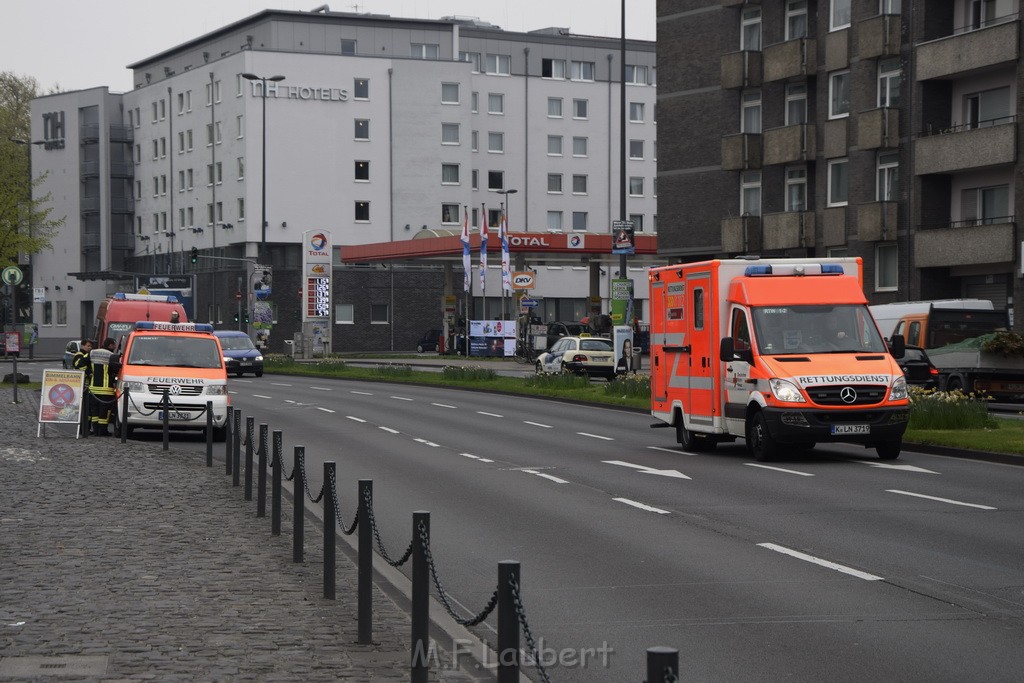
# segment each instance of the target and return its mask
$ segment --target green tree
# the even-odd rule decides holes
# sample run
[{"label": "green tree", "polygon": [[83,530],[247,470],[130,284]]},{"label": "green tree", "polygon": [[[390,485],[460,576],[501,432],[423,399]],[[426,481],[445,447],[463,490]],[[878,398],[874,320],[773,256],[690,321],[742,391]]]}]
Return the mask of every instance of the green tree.
[{"label": "green tree", "polygon": [[30,77],[20,77],[10,72],[0,72],[0,264],[16,263],[20,254],[32,254],[49,247],[65,220],[51,218],[50,195],[34,196],[33,189],[41,186],[46,175],[31,175],[31,100],[38,96],[39,90],[37,81]]}]

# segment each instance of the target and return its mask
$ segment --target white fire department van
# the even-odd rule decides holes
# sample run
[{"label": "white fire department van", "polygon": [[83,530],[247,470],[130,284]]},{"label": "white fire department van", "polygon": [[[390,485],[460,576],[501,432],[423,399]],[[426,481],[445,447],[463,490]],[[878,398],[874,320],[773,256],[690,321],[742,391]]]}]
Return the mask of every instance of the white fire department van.
[{"label": "white fire department van", "polygon": [[[123,393],[128,390],[127,426],[130,434],[135,428],[162,429],[164,412],[168,413],[169,428],[174,430],[205,429],[207,401],[213,404],[214,441],[224,441],[226,437],[227,407],[230,401],[227,389],[227,375],[220,344],[210,324],[138,321],[129,336],[122,356],[121,369],[117,385],[117,424],[125,419]],[[162,403],[166,392],[170,405]]]},{"label": "white fire department van", "polygon": [[744,438],[749,452],[759,460],[769,460],[782,453],[811,449],[818,442],[852,442],[875,448],[881,459],[897,459],[909,415],[908,391],[904,376],[894,357],[903,356],[903,337],[893,338],[891,352],[869,312],[863,291],[861,258],[795,259],[741,259],[698,262],[650,269],[651,414],[662,422],[654,426],[675,426],[678,442],[687,450],[711,449],[718,443]]}]

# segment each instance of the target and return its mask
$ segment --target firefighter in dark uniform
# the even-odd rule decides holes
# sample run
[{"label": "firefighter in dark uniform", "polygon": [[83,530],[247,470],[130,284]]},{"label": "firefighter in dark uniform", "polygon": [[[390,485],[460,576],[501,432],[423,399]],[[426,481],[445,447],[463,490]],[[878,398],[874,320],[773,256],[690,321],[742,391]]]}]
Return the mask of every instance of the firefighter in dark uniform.
[{"label": "firefighter in dark uniform", "polygon": [[89,363],[91,367],[90,393],[92,398],[91,421],[93,434],[99,436],[109,436],[108,427],[115,400],[115,386],[116,378],[119,368],[114,356],[115,341],[108,337],[103,342],[100,348],[94,349],[89,353]]},{"label": "firefighter in dark uniform", "polygon": [[91,369],[88,362],[88,357],[93,347],[93,340],[85,339],[81,339],[79,351],[75,353],[72,359],[72,368],[76,370],[83,370],[86,374],[85,381],[87,387],[89,383],[90,373]]}]

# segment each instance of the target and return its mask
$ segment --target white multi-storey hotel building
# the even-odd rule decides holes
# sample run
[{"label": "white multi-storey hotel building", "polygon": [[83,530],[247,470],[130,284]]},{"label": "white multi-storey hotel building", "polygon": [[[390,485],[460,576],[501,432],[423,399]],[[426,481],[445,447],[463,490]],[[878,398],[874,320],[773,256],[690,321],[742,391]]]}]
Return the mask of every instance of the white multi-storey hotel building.
[{"label": "white multi-storey hotel building", "polygon": [[[461,257],[429,254],[387,263],[344,263],[344,246],[395,243],[460,230],[467,208],[474,227],[484,218],[494,227],[506,206],[511,232],[609,234],[613,220],[631,218],[639,236],[656,233],[655,47],[653,42],[627,41],[625,48],[625,178],[620,171],[620,41],[552,28],[517,34],[473,19],[411,20],[364,14],[266,10],[131,65],[135,89],[118,95],[103,87],[41,97],[33,102],[32,127],[34,172],[47,174],[37,193],[49,193],[55,217],[66,219],[53,248],[35,256],[31,275],[37,298],[32,311],[43,343],[90,334],[98,303],[114,291],[180,289],[190,301],[195,319],[244,328],[255,260],[272,265],[276,324],[271,348],[276,351],[298,328],[302,233],[312,229],[330,231],[334,248],[332,349],[410,349],[424,329],[440,327],[445,292],[462,297]],[[536,270],[537,313],[546,320],[575,319],[593,309],[596,295],[606,302],[618,259],[609,255],[546,252],[518,253],[519,266]],[[637,255],[629,263],[638,298],[645,298],[644,260]],[[488,271],[488,300],[500,299],[500,273]],[[626,216],[619,215],[622,187],[628,191]],[[472,315],[482,315],[478,290]],[[499,261],[492,238],[490,264]],[[194,266],[189,255],[194,246],[200,256]]]}]

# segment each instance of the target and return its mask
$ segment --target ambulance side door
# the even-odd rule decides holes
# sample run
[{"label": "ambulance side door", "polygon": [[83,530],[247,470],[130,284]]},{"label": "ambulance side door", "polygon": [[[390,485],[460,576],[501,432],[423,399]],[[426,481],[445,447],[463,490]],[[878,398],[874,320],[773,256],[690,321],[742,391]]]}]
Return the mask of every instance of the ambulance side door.
[{"label": "ambulance side door", "polygon": [[690,315],[688,317],[687,335],[690,347],[689,360],[689,376],[687,410],[692,422],[711,426],[714,411],[714,387],[719,369],[712,364],[712,334],[713,322],[711,318],[713,310],[710,300],[710,272],[696,272],[688,275],[686,282]]},{"label": "ambulance side door", "polygon": [[[730,361],[722,362],[723,370],[724,416],[726,420],[735,419],[744,420],[750,392],[757,382],[750,378],[751,366],[747,361],[736,358]],[[728,335],[732,337],[734,351],[751,351],[753,343],[747,310],[734,304],[730,311],[730,323]]]}]

